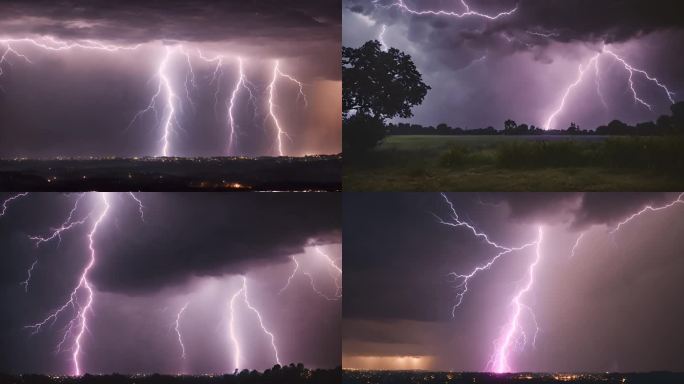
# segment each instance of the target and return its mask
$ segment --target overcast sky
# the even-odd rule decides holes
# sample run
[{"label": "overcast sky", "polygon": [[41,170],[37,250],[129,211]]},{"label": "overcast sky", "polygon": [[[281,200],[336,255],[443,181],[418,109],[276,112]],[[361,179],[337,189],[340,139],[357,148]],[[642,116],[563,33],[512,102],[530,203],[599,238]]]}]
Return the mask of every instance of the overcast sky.
[{"label": "overcast sky", "polygon": [[[128,156],[157,155],[161,154],[167,92],[163,89],[157,102],[158,122],[153,113],[147,113],[130,125],[137,112],[146,108],[159,88],[159,71],[169,46],[172,50],[164,72],[174,94],[175,123],[169,138],[169,155],[203,156],[228,154],[228,101],[239,78],[238,57],[244,59],[244,73],[254,94],[253,102],[244,88],[236,94],[233,110],[236,144],[231,154],[252,155],[272,155],[277,153],[274,121],[269,115],[269,89],[275,61],[280,59],[280,71],[302,82],[308,105],[298,94],[298,84],[279,76],[273,96],[273,110],[290,139],[285,139],[284,154],[339,153],[341,146],[341,93],[340,70],[341,8],[339,0],[299,1],[288,5],[278,1],[172,1],[5,1],[0,4],[0,55],[7,53],[0,67],[0,157],[105,156]],[[141,44],[137,49],[112,52],[80,48],[57,51],[41,48],[24,41],[12,40],[30,38],[52,47],[60,43],[91,42],[129,47]],[[217,63],[200,60],[198,49],[209,59],[224,55],[222,71],[215,73]],[[193,68],[195,84],[190,79],[188,60]]]},{"label": "overcast sky", "polygon": [[[246,277],[249,301],[262,314],[264,326],[273,333],[282,364],[303,362],[309,368],[331,368],[339,365],[341,301],[336,298],[338,273],[314,246],[327,254],[337,266],[341,266],[340,196],[336,194],[224,194],[142,193],[136,195],[144,206],[144,222],[139,216],[139,207],[129,194],[111,194],[107,198],[111,207],[94,236],[96,261],[88,276],[94,291],[92,310],[87,316],[89,330],[83,337],[80,364],[86,373],[120,373],[232,373],[234,369],[234,345],[229,337],[229,301],[242,285],[241,276]],[[0,273],[0,302],[5,309],[0,320],[0,372],[73,374],[71,349],[76,334],[67,334],[62,352],[56,352],[56,348],[75,312],[68,308],[55,322],[33,335],[25,326],[39,322],[67,300],[89,258],[87,236],[103,208],[101,195],[94,193],[81,197],[73,221],[86,220],[55,240],[37,245],[28,236],[45,236],[65,221],[79,194],[33,194],[11,201],[0,220],[0,241],[3,245]],[[241,368],[264,370],[276,364],[268,337],[259,329],[255,315],[239,299],[236,304],[235,327],[242,352]],[[179,326],[186,350],[184,360],[174,326],[178,311],[187,304]],[[28,268],[37,260],[27,290],[20,283],[26,280]],[[301,264],[287,289],[281,292],[295,268],[292,256]],[[76,301],[84,306],[88,295],[80,288]]]},{"label": "overcast sky", "polygon": [[[517,334],[509,359],[513,371],[617,371],[684,370],[680,356],[684,341],[680,328],[684,318],[679,295],[684,287],[681,277],[684,267],[680,237],[684,227],[684,203],[666,210],[644,214],[611,235],[610,231],[620,222],[649,204],[659,205],[677,199],[677,194],[519,194],[453,194],[447,194],[461,220],[466,220],[496,243],[511,248],[537,241],[539,226],[544,229],[534,284],[521,302],[535,313],[539,331],[533,348],[534,322],[526,309],[519,320],[528,342],[525,348],[519,348],[524,336]],[[449,222],[451,208],[439,194],[352,194],[345,198],[344,241],[345,258],[344,271],[345,295],[343,317],[343,367],[373,369],[427,369],[469,371],[484,371],[494,351],[494,345],[511,316],[513,295],[527,283],[527,271],[535,256],[534,247],[508,254],[470,281],[461,305],[452,313],[459,290],[448,273],[465,274],[490,260],[498,251],[464,227],[450,227],[439,223],[434,214]],[[584,232],[573,257],[570,250]]]},{"label": "overcast sky", "polygon": [[[384,43],[411,55],[426,83],[432,87],[422,105],[414,108],[415,117],[406,121],[429,125],[444,123],[465,128],[494,127],[501,129],[506,118],[545,127],[549,117],[560,105],[564,92],[578,77],[580,64],[586,68],[592,57],[601,51],[603,44],[633,67],[647,71],[670,90],[675,101],[683,100],[680,95],[684,92],[683,56],[684,36],[680,2],[675,0],[641,1],[604,0],[599,2],[588,0],[467,0],[471,10],[488,16],[516,10],[493,21],[474,15],[461,17],[429,14],[416,15],[410,11],[446,11],[461,14],[467,10],[458,0],[405,0],[403,9],[397,0],[343,0],[343,46],[356,47],[371,39],[377,39],[385,25]],[[670,99],[664,89],[635,72],[633,79],[638,96],[653,109],[636,102],[629,87],[629,73],[619,61],[607,52],[598,58],[600,92],[605,100],[605,106],[597,91],[595,69],[592,65],[581,83],[570,93],[564,108],[551,123],[551,128],[567,128],[572,121],[584,128],[593,129],[616,118],[629,123],[652,121],[662,114],[669,114]]]}]

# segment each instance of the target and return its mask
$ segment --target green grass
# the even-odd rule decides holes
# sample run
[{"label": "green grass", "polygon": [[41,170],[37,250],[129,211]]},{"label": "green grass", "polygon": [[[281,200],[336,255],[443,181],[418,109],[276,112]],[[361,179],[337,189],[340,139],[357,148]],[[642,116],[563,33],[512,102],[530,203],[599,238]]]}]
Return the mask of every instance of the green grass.
[{"label": "green grass", "polygon": [[581,137],[519,137],[497,136],[395,136],[387,138],[379,148],[359,158],[345,158],[344,189],[351,191],[556,191],[668,191],[684,189],[684,137],[621,138]]}]

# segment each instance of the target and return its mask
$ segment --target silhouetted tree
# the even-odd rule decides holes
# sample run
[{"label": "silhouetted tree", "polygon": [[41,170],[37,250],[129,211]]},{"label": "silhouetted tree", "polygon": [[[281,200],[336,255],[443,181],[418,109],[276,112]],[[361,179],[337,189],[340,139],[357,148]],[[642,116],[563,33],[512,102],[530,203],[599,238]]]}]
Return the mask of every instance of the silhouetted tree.
[{"label": "silhouetted tree", "polygon": [[410,56],[394,48],[383,51],[378,41],[369,41],[358,48],[342,47],[343,113],[346,117],[350,111],[370,115],[382,120],[395,117],[407,118],[413,116],[411,108],[422,103],[430,87],[423,82],[422,78]]},{"label": "silhouetted tree", "polygon": [[366,151],[376,146],[386,135],[385,119],[397,117],[407,118],[413,116],[411,108],[421,103],[430,87],[424,83],[410,56],[394,48],[383,51],[378,41],[370,41],[358,48],[342,47],[343,103],[343,142],[345,152],[358,153]]},{"label": "silhouetted tree", "polygon": [[509,119],[504,122],[504,134],[508,135],[510,134],[514,134],[515,131],[517,127],[517,123],[511,119]]}]

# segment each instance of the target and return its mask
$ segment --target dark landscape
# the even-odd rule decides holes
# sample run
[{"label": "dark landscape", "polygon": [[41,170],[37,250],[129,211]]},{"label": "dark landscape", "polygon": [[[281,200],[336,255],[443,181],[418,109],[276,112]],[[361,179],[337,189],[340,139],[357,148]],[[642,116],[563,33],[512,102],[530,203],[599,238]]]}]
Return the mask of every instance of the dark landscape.
[{"label": "dark landscape", "polygon": [[299,157],[203,157],[194,158],[172,157],[66,159],[12,159],[0,160],[0,188],[6,191],[60,191],[67,192],[100,190],[113,191],[337,191],[341,189],[341,154]]},{"label": "dark landscape", "polygon": [[65,383],[70,384],[83,383],[234,383],[238,384],[245,383],[291,383],[295,384],[302,383],[312,384],[325,383],[339,383],[341,379],[341,369],[321,369],[311,370],[304,368],[302,364],[292,365],[282,367],[278,365],[263,372],[244,370],[238,373],[227,375],[166,375],[156,374],[124,375],[119,374],[101,375],[93,375],[87,374],[81,377],[37,375],[0,375],[0,383],[15,384],[50,383]]},{"label": "dark landscape", "polygon": [[633,373],[519,373],[501,374],[487,373],[400,371],[356,371],[344,370],[342,383],[349,384],[371,384],[390,383],[395,384],[422,383],[488,383],[495,384],[518,383],[581,383],[585,384],[600,383],[672,384],[684,382],[684,374],[667,372]]}]

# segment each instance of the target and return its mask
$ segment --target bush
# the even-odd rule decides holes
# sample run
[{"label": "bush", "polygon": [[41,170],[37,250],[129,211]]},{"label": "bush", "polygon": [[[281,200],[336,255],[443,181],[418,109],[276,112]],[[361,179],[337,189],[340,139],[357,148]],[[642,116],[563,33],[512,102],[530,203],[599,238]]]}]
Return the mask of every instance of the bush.
[{"label": "bush", "polygon": [[345,154],[357,154],[366,152],[372,149],[378,145],[386,135],[387,129],[382,120],[371,116],[360,114],[356,114],[343,120],[343,149]]},{"label": "bush", "polygon": [[676,136],[667,136],[663,137],[634,137],[612,138],[599,142],[564,141],[554,142],[536,142],[518,141],[499,145],[496,150],[498,167],[507,168],[530,168],[594,166],[599,167],[637,169],[671,172],[684,171],[684,138]]},{"label": "bush", "polygon": [[458,168],[463,166],[466,164],[470,150],[466,146],[462,145],[452,144],[442,156],[441,154],[439,161],[442,166],[449,168]]}]

